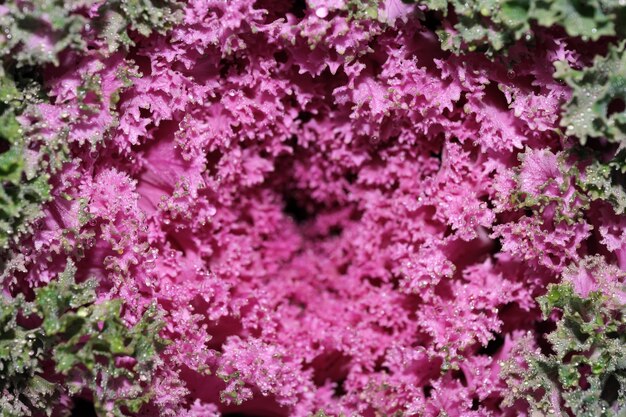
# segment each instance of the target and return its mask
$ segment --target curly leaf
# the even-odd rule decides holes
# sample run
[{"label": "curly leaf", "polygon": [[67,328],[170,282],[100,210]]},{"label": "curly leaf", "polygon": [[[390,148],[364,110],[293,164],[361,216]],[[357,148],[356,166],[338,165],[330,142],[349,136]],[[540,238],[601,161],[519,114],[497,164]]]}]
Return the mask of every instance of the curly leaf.
[{"label": "curly leaf", "polygon": [[556,64],[557,70],[554,77],[562,79],[572,88],[572,97],[565,105],[561,123],[566,129],[566,134],[577,136],[582,144],[585,144],[588,138],[598,138],[602,137],[612,142],[624,142],[626,138],[626,112],[623,107],[626,102],[626,56],[625,49],[626,42],[618,46],[610,46],[607,56],[597,56],[591,67],[576,70],[571,68],[561,61]]}]

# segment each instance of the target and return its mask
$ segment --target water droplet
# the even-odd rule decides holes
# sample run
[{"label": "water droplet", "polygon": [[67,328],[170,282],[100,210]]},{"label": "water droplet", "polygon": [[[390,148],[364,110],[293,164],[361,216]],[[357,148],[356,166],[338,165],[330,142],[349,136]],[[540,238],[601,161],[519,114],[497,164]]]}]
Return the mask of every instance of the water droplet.
[{"label": "water droplet", "polygon": [[328,16],[328,9],[325,7],[320,7],[316,10],[315,14],[316,12],[317,17],[322,18],[324,18]]}]

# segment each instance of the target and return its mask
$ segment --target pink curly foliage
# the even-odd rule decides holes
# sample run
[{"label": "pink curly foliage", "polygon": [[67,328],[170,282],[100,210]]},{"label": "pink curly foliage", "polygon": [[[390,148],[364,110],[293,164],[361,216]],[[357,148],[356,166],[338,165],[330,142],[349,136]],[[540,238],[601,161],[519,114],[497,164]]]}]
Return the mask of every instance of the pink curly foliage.
[{"label": "pink curly foliage", "polygon": [[[585,265],[565,273],[582,294],[606,282],[585,272],[596,264],[585,259],[591,239],[624,264],[626,249],[622,220],[607,211],[592,227],[584,218],[572,224],[556,221],[549,207],[534,216],[511,203],[515,193],[546,194],[569,204],[556,157],[563,145],[555,134],[557,109],[569,92],[551,77],[553,60],[576,57],[564,42],[540,35],[531,60],[525,48],[512,48],[512,59],[520,63],[513,74],[505,65],[474,55],[457,57],[441,51],[436,36],[399,4],[389,4],[385,12],[394,22],[349,19],[343,0],[317,0],[297,11],[289,0],[192,0],[185,6],[183,22],[166,35],[140,39],[130,53],[104,56],[96,49],[83,58],[69,54],[47,81],[53,104],[40,106],[41,134],[54,138],[71,122],[68,138],[73,159],[53,180],[54,196],[21,264],[13,268],[14,285],[34,286],[50,280],[62,269],[67,254],[77,259],[79,277],[95,276],[100,282],[100,298],[123,297],[125,318],[132,324],[154,299],[165,313],[165,335],[171,340],[152,386],[155,396],[142,415],[210,416],[231,412],[268,416],[307,416],[321,409],[330,415],[414,415],[483,416],[524,415],[522,410],[501,409],[500,360],[506,360],[513,345],[540,317],[534,298],[570,264]],[[77,89],[92,75],[99,75],[96,90],[80,97]]]}]

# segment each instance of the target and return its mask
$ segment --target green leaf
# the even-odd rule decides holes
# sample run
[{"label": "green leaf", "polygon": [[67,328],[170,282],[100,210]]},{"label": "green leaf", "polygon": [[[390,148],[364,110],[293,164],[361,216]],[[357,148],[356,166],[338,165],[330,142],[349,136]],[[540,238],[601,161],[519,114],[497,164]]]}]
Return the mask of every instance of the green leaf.
[{"label": "green leaf", "polygon": [[590,138],[605,138],[610,141],[623,143],[626,139],[626,111],[611,112],[610,106],[617,102],[626,103],[626,58],[625,47],[626,43],[622,42],[619,46],[610,46],[607,56],[597,56],[591,67],[576,70],[569,67],[563,62],[556,63],[555,77],[563,80],[574,90],[571,99],[565,104],[563,117],[561,123],[566,129],[566,134],[577,136],[583,145]]},{"label": "green leaf", "polygon": [[[65,270],[53,281],[35,291],[35,301],[25,302],[23,297],[9,298],[3,293],[0,300],[0,391],[11,394],[0,397],[0,415],[24,415],[31,412],[48,413],[58,397],[64,391],[70,395],[86,390],[99,393],[94,399],[97,409],[118,416],[124,415],[123,410],[138,410],[150,399],[151,393],[145,386],[151,379],[151,374],[159,364],[158,356],[165,346],[165,341],[158,336],[164,324],[158,315],[156,306],[151,306],[135,326],[127,326],[120,315],[122,301],[118,299],[106,300],[96,304],[93,280],[76,284],[74,277],[76,270],[73,261],[68,260]],[[72,375],[71,382],[61,385],[43,380],[41,363],[52,361],[56,373],[53,377]],[[16,319],[19,314],[36,314],[42,321],[42,325],[34,329],[26,329],[20,326]],[[116,367],[117,357],[133,357],[136,364],[129,369]],[[127,389],[119,392],[118,387],[125,385]]]},{"label": "green leaf", "polygon": [[521,39],[531,41],[534,37],[533,28],[537,25],[547,27],[561,26],[569,36],[580,36],[584,39],[596,40],[603,36],[623,35],[626,30],[625,20],[626,16],[626,4],[617,1],[595,0],[504,0],[500,1],[490,0],[422,0],[416,2],[425,5],[429,10],[441,12],[445,17],[452,10],[459,20],[454,25],[454,31],[440,30],[439,35],[444,47],[458,53],[478,51],[494,56],[495,52],[502,51],[514,42]]},{"label": "green leaf", "polygon": [[[509,387],[505,405],[510,405],[517,401],[527,402],[530,415],[546,413],[591,417],[605,417],[621,415],[626,412],[626,392],[610,382],[623,380],[626,373],[625,319],[622,313],[624,306],[620,304],[613,292],[606,294],[600,291],[591,292],[585,299],[576,293],[569,282],[550,285],[546,294],[538,299],[545,316],[555,309],[561,310],[561,318],[556,321],[556,329],[546,336],[552,348],[552,353],[541,353],[533,347],[534,343],[528,337],[515,347],[510,359],[503,364],[502,373]],[[581,262],[587,268],[604,268],[595,257]],[[523,367],[517,361],[523,357]],[[562,410],[554,410],[556,403]]]}]

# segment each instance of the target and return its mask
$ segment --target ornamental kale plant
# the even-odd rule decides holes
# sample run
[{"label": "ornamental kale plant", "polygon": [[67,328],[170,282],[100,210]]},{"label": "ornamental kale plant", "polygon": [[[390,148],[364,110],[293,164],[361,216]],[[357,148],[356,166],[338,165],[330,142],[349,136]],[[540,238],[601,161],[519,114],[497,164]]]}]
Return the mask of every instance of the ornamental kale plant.
[{"label": "ornamental kale plant", "polygon": [[238,416],[259,417],[360,416],[483,417],[510,416],[618,416],[626,414],[626,4],[620,0],[225,0],[6,0],[0,7],[0,408],[1,416]]}]

